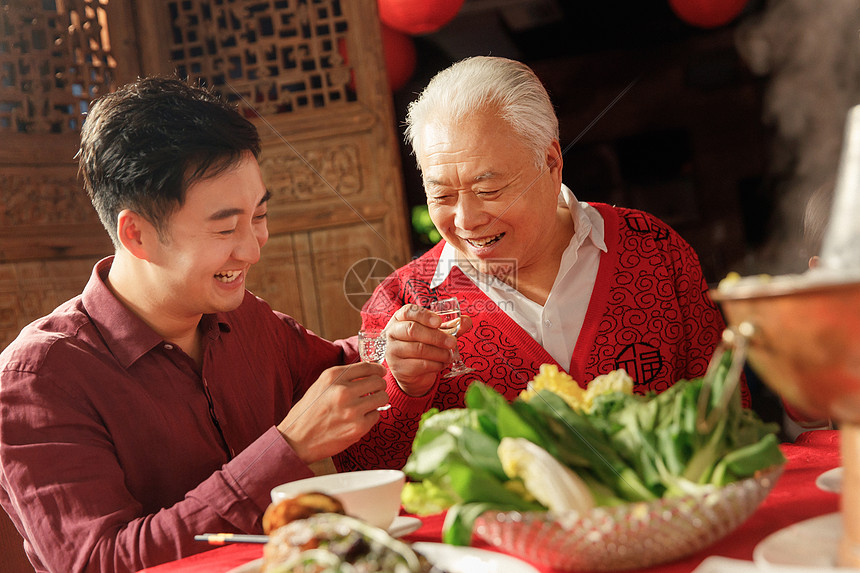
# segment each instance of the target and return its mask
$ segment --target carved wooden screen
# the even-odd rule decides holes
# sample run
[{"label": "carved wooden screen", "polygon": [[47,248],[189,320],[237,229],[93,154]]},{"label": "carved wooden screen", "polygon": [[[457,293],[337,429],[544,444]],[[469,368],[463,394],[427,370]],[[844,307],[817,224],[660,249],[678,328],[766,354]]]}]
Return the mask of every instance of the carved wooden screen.
[{"label": "carved wooden screen", "polygon": [[77,178],[77,167],[74,157],[78,147],[80,126],[91,99],[138,74],[137,58],[129,58],[123,47],[114,50],[109,40],[113,23],[124,26],[127,16],[121,1],[108,4],[108,0],[0,0],[0,349],[13,339],[24,324],[52,310],[56,305],[81,291],[95,260],[112,252],[109,240]]},{"label": "carved wooden screen", "polygon": [[89,1],[62,0],[56,3],[42,0],[3,0],[0,12],[0,65],[3,71],[3,100],[0,106],[0,131],[16,133],[77,133],[88,104],[94,97],[115,87],[114,72],[116,61],[111,52],[106,9],[107,1]]},{"label": "carved wooden screen", "polygon": [[335,338],[353,334],[359,325],[357,307],[373,284],[367,269],[388,269],[408,260],[408,238],[393,113],[385,75],[375,0],[94,0],[18,0],[0,0],[0,30],[12,30],[0,43],[0,193],[0,346],[8,342],[26,322],[51,310],[58,303],[81,291],[94,261],[113,250],[74,174],[81,114],[92,97],[143,74],[178,74],[200,79],[237,104],[257,124],[264,141],[261,168],[273,195],[270,205],[270,239],[250,277],[249,288],[324,337]]},{"label": "carved wooden screen", "polygon": [[408,237],[392,102],[386,81],[375,0],[159,0],[157,10],[138,11],[141,23],[142,64],[145,73],[177,73],[197,78],[219,90],[257,123],[264,143],[260,162],[264,178],[272,193],[269,214],[270,241],[263,250],[263,259],[252,271],[249,287],[276,307],[298,318],[309,328],[329,338],[349,336],[360,326],[354,289],[370,288],[373,282],[349,283],[352,268],[366,268],[366,259],[381,259],[385,268],[402,264],[409,258]]},{"label": "carved wooden screen", "polygon": [[357,100],[352,84],[353,69],[347,61],[346,44],[351,27],[339,0],[311,1],[304,0],[256,1],[231,0],[213,1],[190,1],[174,0],[166,3],[171,17],[168,56],[180,74],[202,78],[222,91],[227,99],[235,101],[247,110],[265,116],[309,109],[322,109],[338,103]]},{"label": "carved wooden screen", "polygon": [[[136,58],[126,58],[131,65],[121,70],[111,46],[107,1],[61,0],[0,0],[0,350],[7,345],[28,322],[51,311],[58,304],[82,291],[94,262],[113,250],[77,177],[76,153],[83,116],[92,98],[115,87],[122,78],[134,77],[138,71]],[[22,542],[7,515],[0,510],[0,570],[11,573],[33,570],[24,554]],[[123,11],[114,9],[114,22],[122,23]]]}]

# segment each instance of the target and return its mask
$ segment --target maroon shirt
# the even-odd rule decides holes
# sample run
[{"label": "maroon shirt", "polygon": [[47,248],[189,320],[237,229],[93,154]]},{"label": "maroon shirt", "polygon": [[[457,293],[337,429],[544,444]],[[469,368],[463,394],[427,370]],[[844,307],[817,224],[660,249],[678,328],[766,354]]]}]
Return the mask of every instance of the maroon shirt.
[{"label": "maroon shirt", "polygon": [[355,348],[322,340],[248,292],[236,311],[203,316],[204,356],[200,374],[184,351],[166,342],[111,294],[104,281],[113,258],[98,262],[83,293],[27,327],[0,356],[0,502],[25,538],[25,548],[37,571],[134,571],[210,548],[192,537],[203,532],[261,532],[261,514],[270,502],[270,490],[281,483],[313,475],[274,427],[325,368],[356,360]]}]

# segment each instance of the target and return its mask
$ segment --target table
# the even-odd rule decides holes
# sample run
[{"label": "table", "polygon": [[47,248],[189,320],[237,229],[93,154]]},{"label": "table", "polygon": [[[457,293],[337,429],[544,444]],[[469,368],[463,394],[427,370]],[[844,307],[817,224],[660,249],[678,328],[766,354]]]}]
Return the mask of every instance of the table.
[{"label": "table", "polygon": [[[814,481],[821,473],[840,465],[839,444],[839,432],[835,430],[821,430],[801,434],[794,443],[781,445],[788,461],[784,472],[767,498],[751,517],[735,531],[713,545],[693,555],[675,562],[638,570],[642,572],[685,573],[692,571],[707,557],[712,555],[751,560],[754,546],[769,534],[799,521],[837,511],[839,507],[839,495],[818,489]],[[145,573],[223,573],[260,557],[263,549],[260,545],[235,544],[224,546],[173,562],[145,569]],[[422,518],[424,526],[404,538],[409,541],[439,541],[443,519],[442,514]],[[488,548],[482,541],[476,540],[474,546]],[[550,569],[538,567],[543,573],[551,573]]]}]

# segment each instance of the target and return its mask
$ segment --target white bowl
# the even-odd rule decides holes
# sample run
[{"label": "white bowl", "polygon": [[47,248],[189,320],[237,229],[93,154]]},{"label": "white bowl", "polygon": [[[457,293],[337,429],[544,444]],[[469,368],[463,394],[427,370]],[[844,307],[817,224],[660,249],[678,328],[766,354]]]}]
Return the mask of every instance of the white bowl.
[{"label": "white bowl", "polygon": [[327,494],[339,500],[343,505],[346,513],[382,529],[387,529],[399,513],[401,502],[401,492],[405,482],[405,474],[399,470],[380,469],[328,474],[290,482],[275,487],[271,492],[272,503],[277,503],[304,493],[319,492]]}]

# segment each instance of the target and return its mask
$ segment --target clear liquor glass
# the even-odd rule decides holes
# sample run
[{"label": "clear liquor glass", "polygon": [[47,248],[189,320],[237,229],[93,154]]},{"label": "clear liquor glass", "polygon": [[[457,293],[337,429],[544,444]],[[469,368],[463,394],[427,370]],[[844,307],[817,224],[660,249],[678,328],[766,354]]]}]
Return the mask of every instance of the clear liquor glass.
[{"label": "clear liquor glass", "polygon": [[[461,321],[461,313],[458,300],[455,296],[449,298],[437,300],[432,302],[429,309],[439,315],[442,320],[442,324],[439,329],[449,334],[456,335]],[[475,371],[474,369],[465,365],[460,356],[457,348],[455,346],[454,353],[454,359],[449,372],[443,376],[449,378]]]},{"label": "clear liquor glass", "polygon": [[373,363],[382,363],[385,357],[386,343],[386,336],[384,330],[378,329],[363,329],[358,332],[358,339],[359,353],[362,361]]},{"label": "clear liquor glass", "polygon": [[[358,332],[358,343],[360,358],[364,362],[381,364],[385,358],[385,354],[387,339],[384,329],[363,329]],[[384,411],[390,409],[391,405],[387,405],[377,408],[378,411]]]}]

